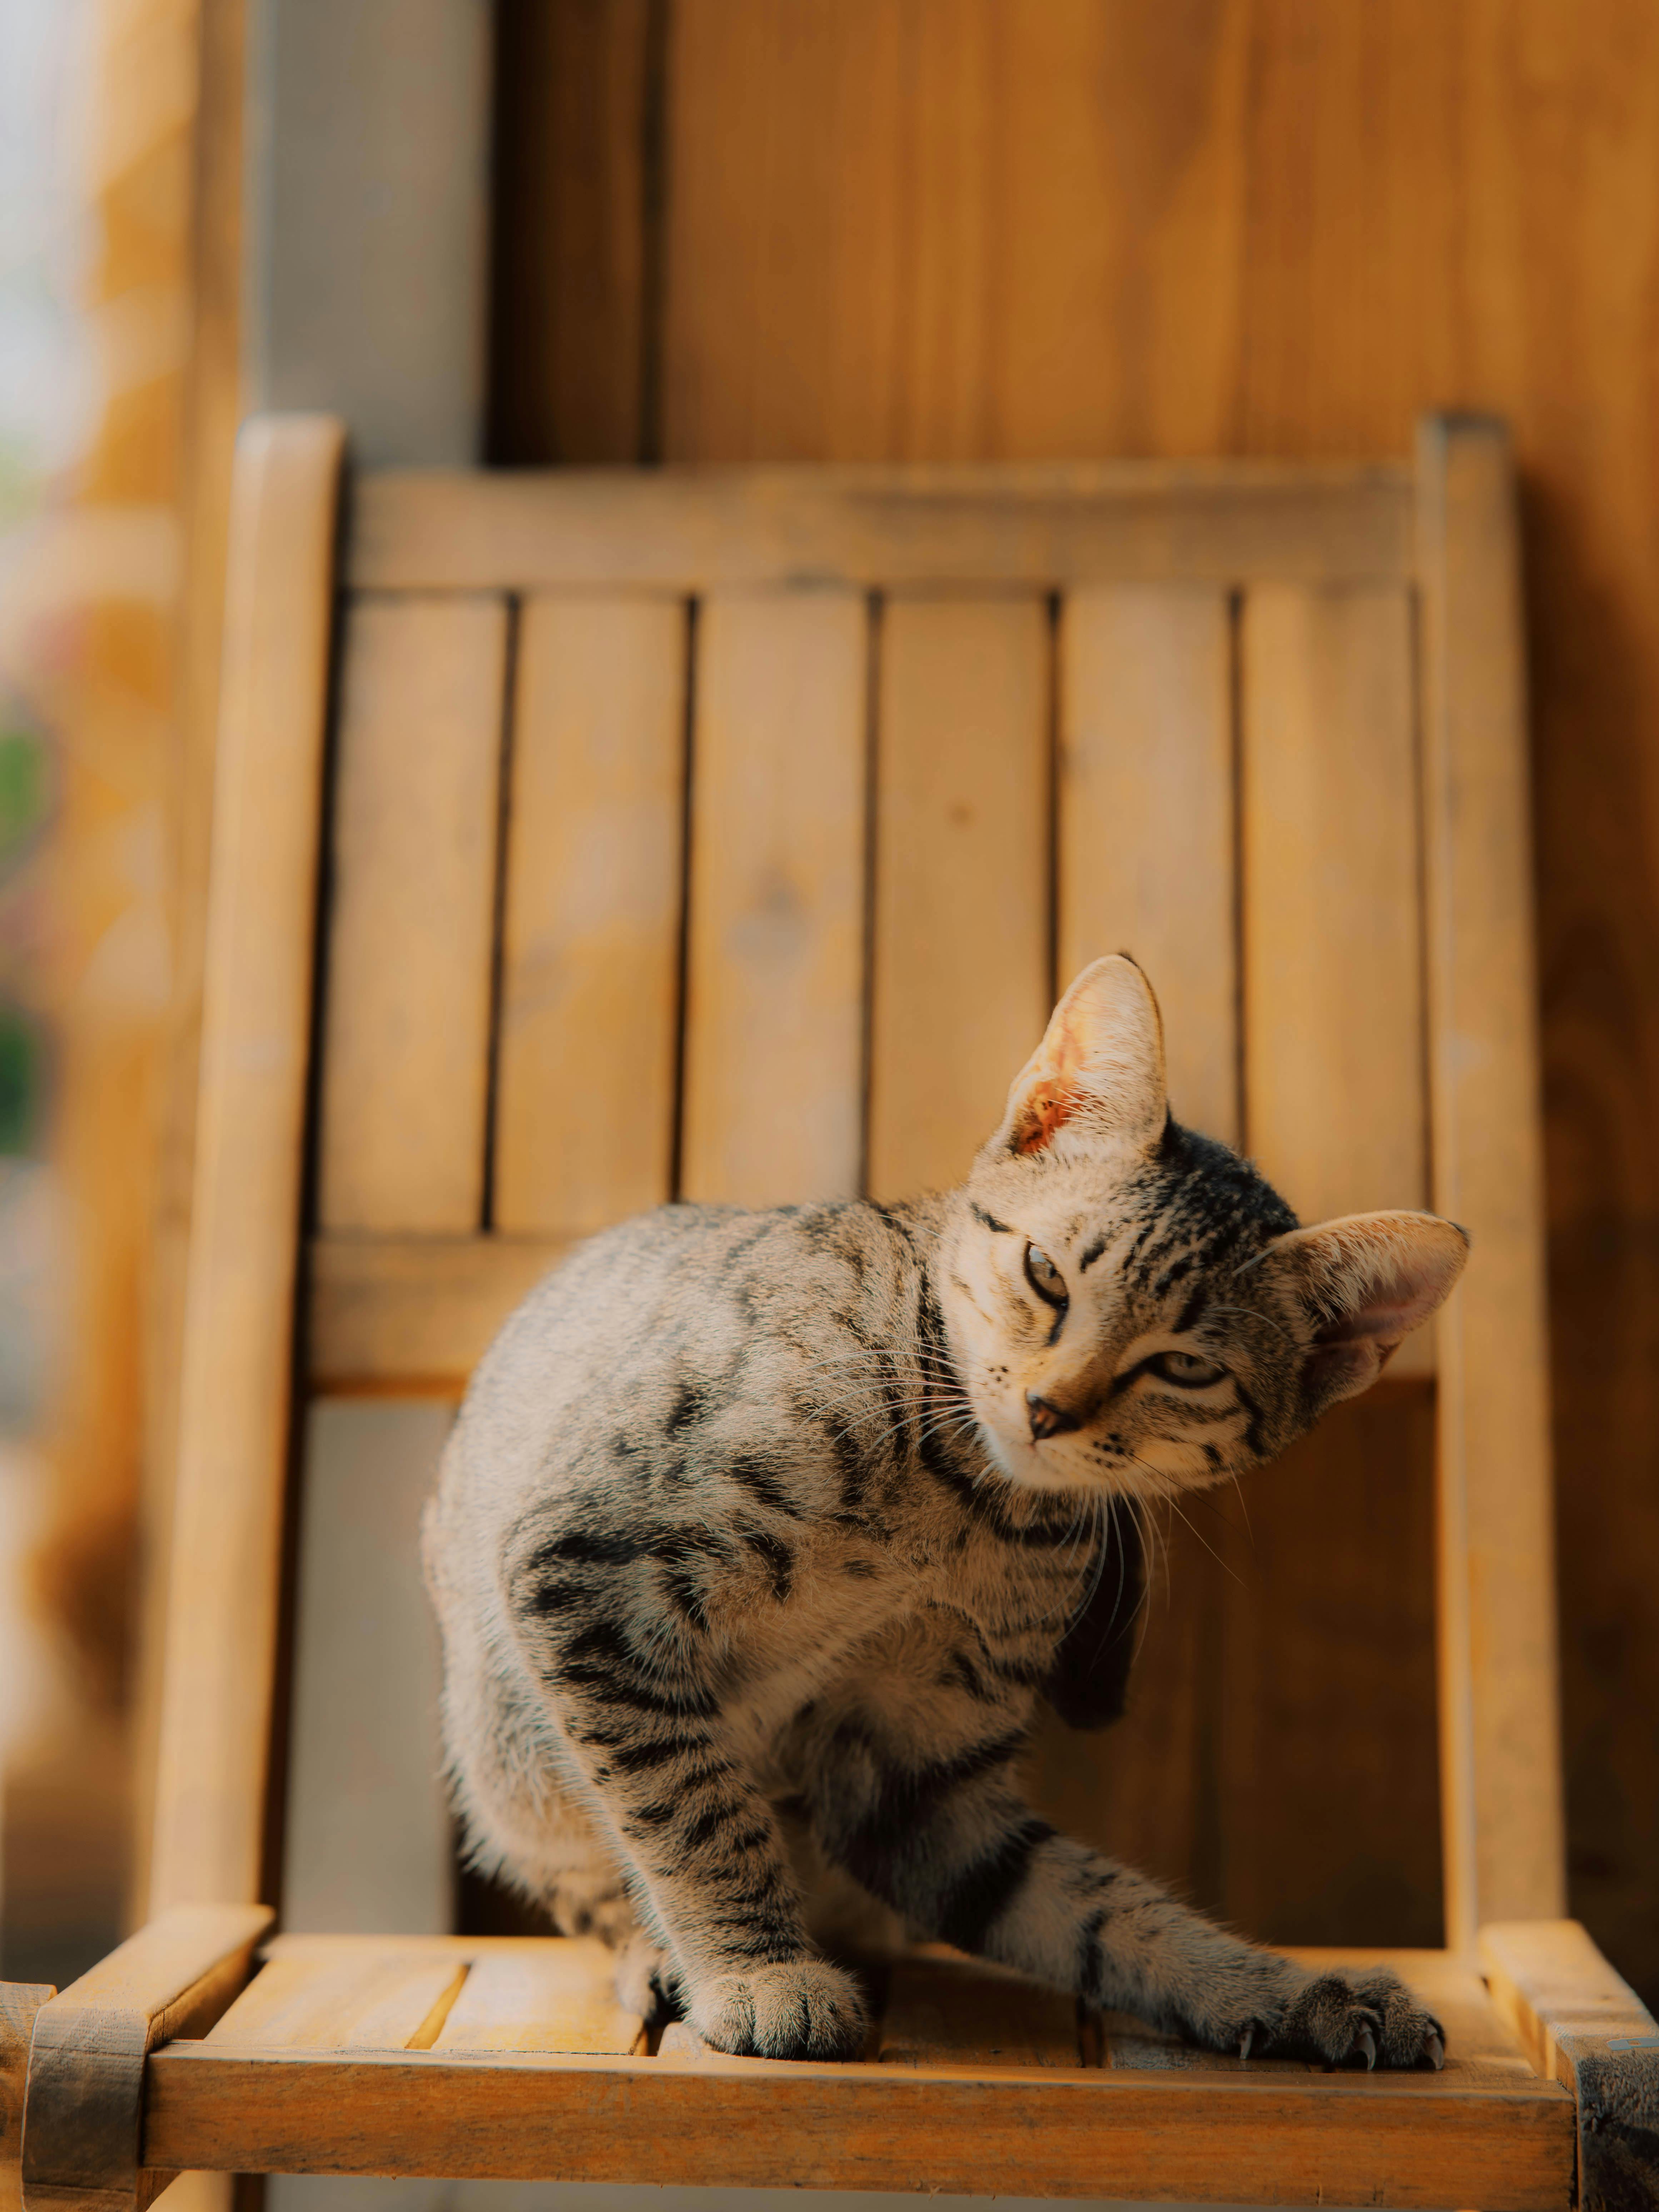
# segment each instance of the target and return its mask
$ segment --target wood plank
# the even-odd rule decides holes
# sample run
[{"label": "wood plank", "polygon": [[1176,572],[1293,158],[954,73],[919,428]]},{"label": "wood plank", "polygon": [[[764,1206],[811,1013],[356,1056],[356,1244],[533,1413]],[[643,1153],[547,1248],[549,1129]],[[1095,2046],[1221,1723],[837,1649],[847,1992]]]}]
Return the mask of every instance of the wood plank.
[{"label": "wood plank", "polygon": [[308,1248],[308,1320],[307,1338],[311,1388],[335,1394],[393,1389],[458,1395],[495,1334],[515,1305],[570,1248],[560,1239],[501,1236],[392,1237],[339,1236],[314,1238]]},{"label": "wood plank", "polygon": [[1435,1419],[1431,1389],[1386,1382],[1363,1398],[1337,1407],[1275,1462],[1243,1478],[1239,1494],[1219,1491],[1182,1503],[1199,1534],[1221,1553],[1205,1595],[1211,1656],[1201,1799],[1218,1834],[1216,1911],[1229,1923],[1263,1942],[1437,1943],[1443,1930],[1435,1706]]},{"label": "wood plank", "polygon": [[508,1232],[580,1237],[671,1196],[679,989],[686,614],[674,600],[636,598],[529,600],[521,611],[512,762],[495,1151],[494,1224]]},{"label": "wood plank", "polygon": [[465,1958],[385,1943],[379,1951],[354,1947],[350,1950],[272,1958],[208,2033],[207,2040],[226,2051],[248,2051],[279,2048],[323,2050],[429,2048],[468,1974]]},{"label": "wood plank", "polygon": [[1049,635],[1044,604],[1024,598],[890,600],[880,630],[872,997],[867,1175],[872,1194],[887,1200],[958,1182],[1000,1119],[1008,1087],[1041,1037],[1052,1003],[1049,964]]},{"label": "wood plank", "polygon": [[[1496,2010],[1473,1966],[1464,1957],[1438,1950],[1292,1947],[1291,1955],[1314,1972],[1387,1966],[1397,1972],[1441,2022],[1446,2032],[1446,2063],[1443,2078],[1455,2087],[1523,2086],[1539,2078],[1516,2038]],[[1268,2069],[1287,2075],[1322,2070],[1298,2061],[1243,2059],[1234,2053],[1210,2053],[1158,2033],[1125,2014],[1107,2014],[1105,2063],[1109,2067],[1235,2072]]]},{"label": "wood plank", "polygon": [[234,501],[198,1117],[179,1431],[169,1547],[171,1571],[149,1887],[151,1906],[259,1894],[292,1401],[293,1321],[312,1020],[314,926],[332,598],[331,562],[343,432],[337,422],[313,416],[252,423],[240,440]]},{"label": "wood plank", "polygon": [[1242,818],[1247,1132],[1250,1152],[1305,1220],[1426,1201],[1420,933],[1410,605],[1403,591],[1310,592],[1273,586],[1248,593],[1243,616]]},{"label": "wood plank", "polygon": [[1231,1144],[1240,1139],[1238,1002],[1231,608],[1224,592],[1123,586],[1084,588],[1065,598],[1060,621],[1058,935],[1060,986],[1098,956],[1127,950],[1146,970],[1163,1011],[1171,1105],[1181,1120]]},{"label": "wood plank", "polygon": [[347,579],[356,589],[383,591],[666,590],[678,592],[766,586],[802,579],[860,587],[1029,586],[1037,590],[1112,580],[1231,582],[1256,577],[1372,581],[1410,573],[1409,478],[1398,465],[1317,465],[1291,471],[1265,462],[1155,464],[1091,462],[950,466],[560,472],[369,471],[356,481]]},{"label": "wood plank", "polygon": [[763,1206],[857,1193],[862,1168],[867,641],[866,602],[851,592],[816,590],[756,595],[715,594],[699,612],[681,1194],[696,1200]]},{"label": "wood plank", "polygon": [[25,2100],[21,2179],[26,2203],[52,2203],[67,2212],[141,2212],[171,2171],[140,2172],[142,2098],[147,2055],[174,2036],[200,2036],[221,2014],[248,1978],[255,1945],[274,1916],[262,1905],[177,1906],[152,1922],[36,2012],[30,2044]]},{"label": "wood plank", "polygon": [[1605,1960],[1579,1923],[1559,1920],[1488,1924],[1480,1930],[1478,1948],[1496,2008],[1505,2017],[1541,2072],[1572,2090],[1578,2112],[1578,2203],[1588,2212],[1613,2212],[1659,2201],[1659,2021]]},{"label": "wood plank", "polygon": [[616,1955],[595,1938],[551,1939],[492,1953],[478,1958],[435,2040],[439,2051],[631,2053],[643,2048],[644,2021],[620,2003],[615,1990]]},{"label": "wood plank", "polygon": [[1572,2101],[1556,2083],[1449,2090],[1440,2075],[1140,2075],[1095,2069],[999,2069],[985,2074],[896,2066],[828,2066],[727,2059],[666,2064],[653,2059],[498,2052],[486,2063],[464,2054],[220,2056],[210,2044],[178,2044],[152,2057],[149,2070],[145,2142],[157,2160],[226,2169],[649,2182],[731,2188],[784,2185],[981,2192],[990,2177],[1010,2196],[1091,2196],[1109,2179],[1127,2197],[1435,2207],[1453,2201],[1559,2212],[1572,2188]]},{"label": "wood plank", "polygon": [[461,1231],[480,1226],[484,1173],[500,767],[507,643],[507,607],[493,599],[388,601],[366,597],[351,605],[347,623],[333,816],[319,1171],[319,1217],[325,1230]]},{"label": "wood plank", "polygon": [[1435,1206],[1468,1227],[1480,1261],[1440,1323],[1443,1359],[1439,1386],[1441,1732],[1449,1941],[1467,1944],[1485,1920],[1557,1917],[1565,1906],[1565,1857],[1560,1760],[1540,1111],[1522,623],[1513,473],[1507,438],[1497,424],[1447,420],[1425,428],[1421,446],[1429,989]]},{"label": "wood plank", "polygon": [[970,1959],[941,1946],[930,1946],[894,1962],[877,2034],[876,2057],[882,2065],[958,2068],[1021,2066],[1076,2068],[1082,2063],[1076,1999],[984,1960]]}]

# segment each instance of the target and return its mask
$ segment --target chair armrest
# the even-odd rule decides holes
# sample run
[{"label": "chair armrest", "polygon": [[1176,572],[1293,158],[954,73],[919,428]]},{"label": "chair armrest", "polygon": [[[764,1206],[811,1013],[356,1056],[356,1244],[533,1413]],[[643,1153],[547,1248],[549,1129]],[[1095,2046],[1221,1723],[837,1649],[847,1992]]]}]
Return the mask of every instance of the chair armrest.
[{"label": "chair armrest", "polygon": [[22,2198],[32,2212],[141,2212],[172,2177],[140,2171],[143,2063],[154,2046],[178,2034],[202,2034],[222,2013],[248,1978],[255,1946],[275,1917],[264,1906],[206,1905],[174,1908],[145,1927],[62,1993],[40,2004],[33,2017],[23,2104],[21,2154]]},{"label": "chair armrest", "polygon": [[1583,2212],[1638,2212],[1638,2208],[1659,2208],[1659,2023],[1607,1961],[1580,1923],[1566,1920],[1492,1923],[1479,1932],[1480,1961],[1496,2007],[1516,2034],[1540,2072],[1572,2089],[1578,2109],[1579,2204]]}]

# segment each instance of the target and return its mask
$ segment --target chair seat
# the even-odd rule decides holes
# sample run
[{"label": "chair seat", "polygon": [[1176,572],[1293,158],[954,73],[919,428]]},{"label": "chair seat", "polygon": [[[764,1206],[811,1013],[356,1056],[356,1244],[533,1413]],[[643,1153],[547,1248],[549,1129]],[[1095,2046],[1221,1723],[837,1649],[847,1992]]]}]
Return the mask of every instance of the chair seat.
[{"label": "chair seat", "polygon": [[711,2051],[682,2025],[653,2038],[614,1995],[610,1954],[592,1941],[298,1936],[271,1942],[258,1972],[204,2039],[164,2043],[146,2069],[144,2163],[176,2169],[848,2188],[1419,2206],[1560,2207],[1573,2189],[1575,2106],[1569,2092],[1536,2074],[1468,1963],[1442,1952],[1298,1952],[1309,1966],[1393,1964],[1444,2021],[1449,2056],[1440,2074],[1329,2073],[1311,2065],[1204,2055],[1121,2016],[1081,2018],[1071,2000],[935,1946],[872,1972],[873,2026],[863,2062],[837,2065],[735,2059]]}]

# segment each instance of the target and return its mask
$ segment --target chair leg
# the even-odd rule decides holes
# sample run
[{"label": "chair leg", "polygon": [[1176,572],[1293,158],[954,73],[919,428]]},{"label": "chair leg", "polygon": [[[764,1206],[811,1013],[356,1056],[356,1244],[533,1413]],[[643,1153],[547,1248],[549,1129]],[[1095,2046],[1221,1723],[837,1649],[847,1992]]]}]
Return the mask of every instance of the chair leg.
[{"label": "chair leg", "polygon": [[1495,2002],[1540,2070],[1573,2090],[1578,2111],[1578,2202],[1582,2212],[1659,2212],[1659,2025],[1576,1921],[1495,1923],[1480,1929],[1480,1960]]}]

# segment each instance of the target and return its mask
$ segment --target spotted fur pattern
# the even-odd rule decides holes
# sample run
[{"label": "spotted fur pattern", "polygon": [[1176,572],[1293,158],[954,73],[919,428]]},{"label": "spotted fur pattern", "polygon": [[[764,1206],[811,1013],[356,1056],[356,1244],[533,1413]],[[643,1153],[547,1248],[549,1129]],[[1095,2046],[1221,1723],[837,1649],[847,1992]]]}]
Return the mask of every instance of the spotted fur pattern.
[{"label": "spotted fur pattern", "polygon": [[1213,2048],[1401,2065],[1440,2062],[1441,2029],[1390,1976],[1316,1978],[1208,1923],[1145,1877],[1056,1832],[1025,1804],[1018,1765],[1044,1691],[1073,1719],[1099,1719],[1121,1694],[1125,1617],[1139,1589],[1135,1508],[1246,1471],[1281,1449],[1331,1399],[1364,1386],[1405,1331],[1438,1304],[1462,1262],[1462,1233],[1425,1215],[1372,1215],[1306,1231],[1247,1162],[1169,1119],[1156,1004],[1131,963],[1108,960],[1079,979],[964,1188],[899,1206],[850,1201],[757,1212],[674,1205],[593,1238],[529,1296],[474,1377],[427,1518],[425,1560],[446,1642],[445,1727],[455,1797],[476,1861],[618,1947],[623,1985],[638,2002],[665,1990],[708,2040],[728,2051],[790,2057],[851,2055],[865,2034],[858,1988],[823,1948],[922,1934],[973,1951]]}]

